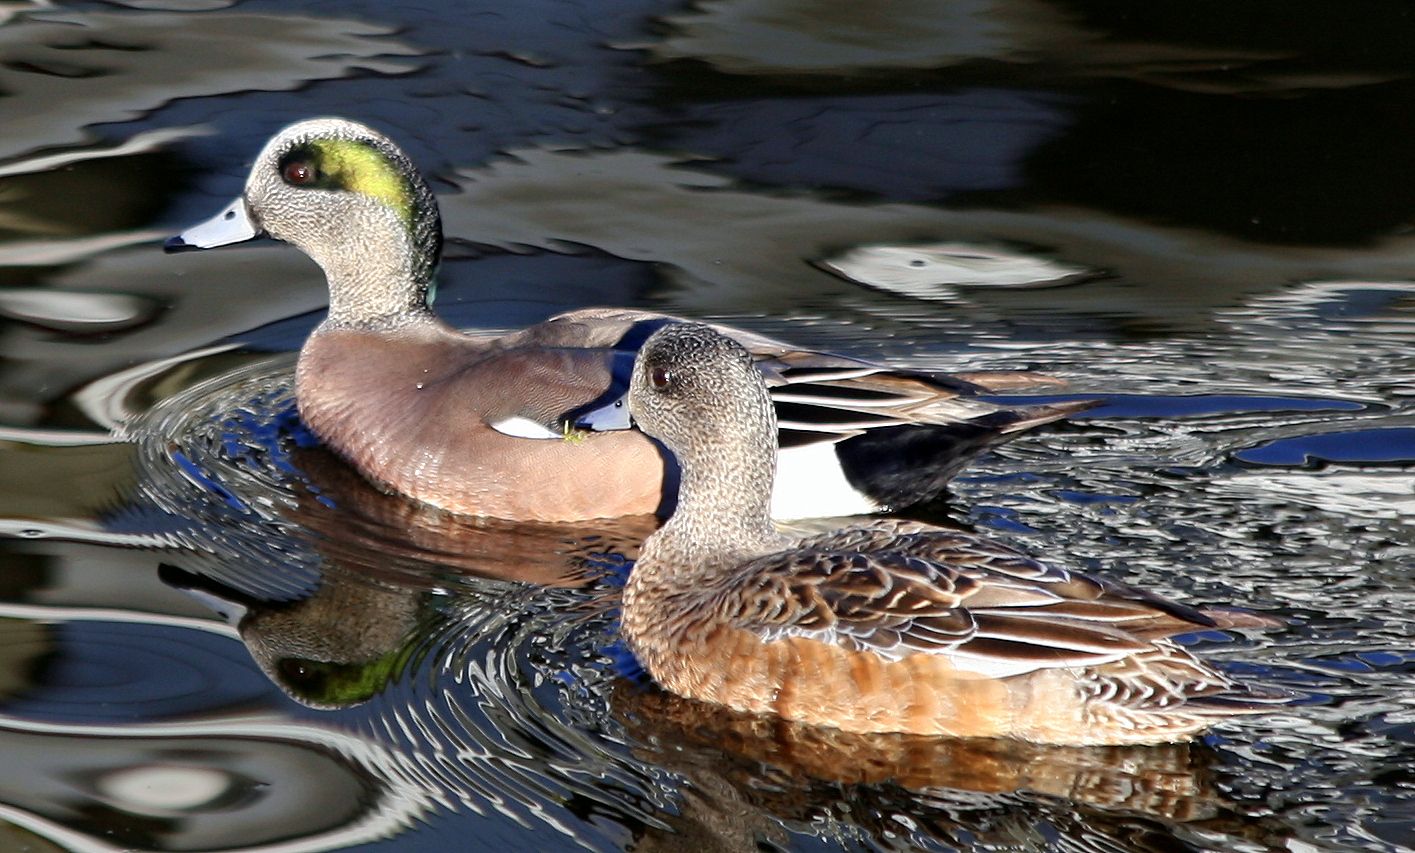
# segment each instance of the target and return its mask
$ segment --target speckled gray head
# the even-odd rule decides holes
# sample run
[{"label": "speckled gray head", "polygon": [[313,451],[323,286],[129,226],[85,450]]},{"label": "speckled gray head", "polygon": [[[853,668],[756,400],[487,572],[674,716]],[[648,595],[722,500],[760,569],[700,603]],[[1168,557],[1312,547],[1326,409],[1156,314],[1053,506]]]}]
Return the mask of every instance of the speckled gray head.
[{"label": "speckled gray head", "polygon": [[390,139],[365,125],[339,118],[318,118],[295,123],[275,135],[257,156],[241,196],[214,217],[187,230],[166,242],[168,252],[230,245],[265,235],[297,245],[326,271],[331,291],[331,316],[343,313],[349,321],[423,306],[440,254],[442,235],[436,200],[410,160]]},{"label": "speckled gray head", "polygon": [[681,477],[674,512],[668,522],[645,543],[643,555],[672,553],[675,560],[695,561],[696,556],[719,556],[745,548],[772,550],[784,543],[769,521],[777,448],[777,421],[765,379],[741,344],[705,325],[674,322],[653,333],[640,348],[630,380],[626,407],[642,431],[660,441],[679,463]]},{"label": "speckled gray head", "polygon": [[671,451],[680,455],[693,449],[723,449],[729,444],[764,445],[775,453],[775,415],[764,381],[747,351],[735,341],[704,325],[683,323],[667,325],[649,337],[641,349],[634,368],[627,397],[627,408],[641,429],[664,443]]}]

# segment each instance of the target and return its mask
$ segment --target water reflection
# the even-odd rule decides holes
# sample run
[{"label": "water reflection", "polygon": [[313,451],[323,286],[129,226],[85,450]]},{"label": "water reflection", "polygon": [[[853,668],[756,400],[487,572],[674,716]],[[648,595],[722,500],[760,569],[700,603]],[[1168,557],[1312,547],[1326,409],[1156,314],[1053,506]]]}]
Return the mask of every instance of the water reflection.
[{"label": "water reflection", "polygon": [[385,588],[375,583],[324,583],[306,599],[294,602],[262,602],[213,580],[165,564],[162,569],[163,581],[199,596],[236,627],[253,658],[268,678],[295,700],[314,708],[341,708],[361,703],[383,689],[390,679],[398,678],[408,662],[405,643],[412,641],[420,608],[419,596]]},{"label": "water reflection", "polygon": [[[0,755],[0,846],[86,850],[389,847],[800,849],[1411,849],[1413,559],[1412,371],[1411,18],[1400,3],[1176,6],[1017,0],[894,3],[888,16],[813,0],[731,0],[693,5],[625,0],[609,15],[585,3],[329,5],[315,0],[139,0],[105,4],[0,3],[0,316]],[[725,718],[628,682],[613,644],[618,572],[643,531],[623,527],[503,528],[433,514],[373,491],[305,439],[289,400],[290,357],[326,300],[319,270],[293,250],[162,257],[151,240],[235,194],[247,168],[239,156],[289,120],[347,114],[393,131],[438,186],[451,240],[438,309],[463,326],[516,327],[585,304],[621,304],[720,319],[826,349],[938,370],[1043,369],[1111,405],[978,460],[933,515],[1203,606],[1243,601],[1291,622],[1267,637],[1191,637],[1201,654],[1236,673],[1310,694],[1309,704],[1226,728],[1202,745],[1152,750],[1058,752],[999,744],[844,744],[758,720]],[[1058,289],[961,288],[933,301],[864,288],[811,265],[861,247],[940,244],[1000,247],[1101,275]]]},{"label": "water reflection", "polygon": [[[1196,822],[1201,831],[1254,839],[1271,830],[1225,799],[1217,786],[1212,753],[1202,745],[1108,749],[1047,748],[1005,741],[852,735],[740,714],[674,697],[625,677],[611,638],[618,584],[588,577],[591,595],[473,579],[433,591],[424,586],[396,585],[330,566],[315,593],[300,602],[261,602],[206,578],[168,566],[162,579],[194,593],[234,621],[249,652],[272,681],[300,704],[329,711],[360,709],[355,727],[374,744],[403,756],[409,776],[381,779],[378,784],[413,787],[471,808],[490,795],[503,811],[560,825],[554,811],[540,814],[546,794],[628,831],[638,849],[742,849],[757,842],[788,843],[787,826],[808,834],[855,836],[886,848],[915,849],[957,844],[970,837],[987,844],[1038,843],[1051,832],[1087,844],[1101,838],[1173,832],[1172,824]],[[678,777],[670,785],[655,767]],[[1037,820],[1051,825],[1038,834]]]},{"label": "water reflection", "polygon": [[686,777],[683,811],[674,822],[676,831],[708,850],[743,849],[754,841],[785,842],[780,823],[805,828],[808,834],[862,841],[878,849],[951,849],[957,847],[996,849],[1090,849],[1108,844],[1133,845],[1143,838],[1204,836],[1228,849],[1266,842],[1281,830],[1223,796],[1214,752],[1200,744],[1137,748],[1063,748],[994,740],[962,740],[893,735],[857,735],[739,714],[622,682],[615,686],[614,713],[638,745],[635,753]]},{"label": "water reflection", "polygon": [[[407,819],[407,814],[377,815],[399,804],[387,801],[360,768],[328,743],[310,739],[308,733],[281,728],[274,719],[218,719],[207,725],[130,727],[34,726],[14,717],[0,718],[0,742],[14,765],[29,768],[24,777],[9,773],[0,785],[7,822],[28,831],[30,845],[46,840],[61,849],[247,849],[292,838],[317,839],[325,845],[344,839],[367,837]],[[369,822],[378,829],[349,832]]]},{"label": "water reflection", "polygon": [[[1411,274],[1412,242],[1403,236],[1357,250],[1333,248],[1280,249],[1192,230],[1168,228],[1080,209],[1040,213],[982,209],[961,210],[902,204],[849,204],[820,198],[750,192],[679,159],[633,151],[593,153],[523,150],[482,170],[463,170],[457,182],[462,192],[439,200],[448,236],[511,247],[528,245],[551,249],[561,241],[593,245],[627,258],[664,264],[665,282],[654,305],[695,316],[729,311],[749,324],[779,323],[783,334],[808,327],[849,337],[852,323],[870,324],[869,340],[852,339],[852,346],[883,346],[916,360],[950,348],[1054,340],[1104,341],[1216,332],[1214,313],[1273,290],[1274,283],[1339,276],[1404,278]],[[1072,288],[970,290],[967,301],[942,306],[921,300],[870,298],[859,288],[809,264],[859,245],[926,242],[930,238],[976,243],[1028,245],[1043,257],[1107,274]]]},{"label": "water reflection", "polygon": [[[388,29],[352,21],[311,17],[173,13],[63,12],[45,10],[17,16],[0,27],[0,87],[7,95],[6,132],[0,146],[0,163],[34,151],[89,142],[88,126],[126,120],[175,98],[220,94],[251,89],[290,89],[310,81],[348,75],[357,66],[394,74],[410,69],[396,58],[416,54],[414,49],[377,36],[389,35]],[[47,108],[56,101],[65,104],[62,112]],[[221,63],[206,61],[212,56],[224,57]]]}]

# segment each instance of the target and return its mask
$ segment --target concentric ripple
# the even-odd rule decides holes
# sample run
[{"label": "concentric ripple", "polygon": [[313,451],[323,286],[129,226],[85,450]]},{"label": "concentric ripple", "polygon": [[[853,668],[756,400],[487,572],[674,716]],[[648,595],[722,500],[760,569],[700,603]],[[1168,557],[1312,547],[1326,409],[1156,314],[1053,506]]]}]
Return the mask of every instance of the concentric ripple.
[{"label": "concentric ripple", "polygon": [[88,724],[115,723],[137,718],[170,719],[256,702],[267,691],[224,638],[168,626],[97,621],[72,621],[42,628],[0,621],[0,636],[10,654],[30,660],[31,671],[26,687],[5,698],[5,713],[41,719]]}]

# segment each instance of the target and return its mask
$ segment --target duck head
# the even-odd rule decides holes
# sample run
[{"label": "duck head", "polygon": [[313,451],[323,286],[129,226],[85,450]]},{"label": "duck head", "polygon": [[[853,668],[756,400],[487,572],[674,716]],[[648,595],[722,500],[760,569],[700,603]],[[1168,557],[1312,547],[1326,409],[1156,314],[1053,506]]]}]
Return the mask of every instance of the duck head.
[{"label": "duck head", "polygon": [[729,541],[744,543],[775,541],[768,516],[774,475],[777,445],[775,412],[765,382],[748,352],[739,343],[705,325],[675,322],[660,329],[647,339],[637,354],[626,397],[582,414],[577,423],[594,431],[629,427],[626,411],[641,430],[661,442],[677,459],[682,470],[677,509],[659,536],[690,538],[694,547]]},{"label": "duck head", "polygon": [[296,245],[322,267],[330,284],[330,321],[355,325],[380,322],[426,311],[430,288],[440,254],[442,237],[439,213],[434,196],[410,160],[389,138],[364,125],[336,117],[301,121],[282,130],[265,145],[253,165],[242,195],[213,217],[166,241],[167,252],[213,248],[266,236]]}]

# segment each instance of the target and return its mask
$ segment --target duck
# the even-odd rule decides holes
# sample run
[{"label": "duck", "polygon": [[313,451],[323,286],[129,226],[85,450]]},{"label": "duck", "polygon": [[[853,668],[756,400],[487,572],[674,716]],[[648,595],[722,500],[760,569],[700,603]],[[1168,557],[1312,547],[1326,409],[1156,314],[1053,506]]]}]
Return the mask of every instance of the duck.
[{"label": "duck", "polygon": [[739,711],[858,733],[890,732],[958,737],[1008,737],[1035,743],[1085,746],[1175,742],[1191,738],[1227,716],[1261,712],[1285,697],[1236,682],[1173,641],[1179,635],[1206,630],[1274,627],[1282,623],[1256,613],[1194,608],[1122,583],[1051,565],[979,536],[893,516],[803,537],[788,536],[774,525],[769,511],[775,464],[776,414],[766,384],[745,347],[702,324],[674,324],[655,331],[639,350],[625,398],[582,413],[581,427],[610,432],[635,424],[676,456],[682,473],[674,513],[643,544],[623,590],[620,624],[624,644],[651,679],[670,693]]},{"label": "duck", "polygon": [[[637,348],[652,331],[681,318],[624,308],[587,308],[564,313],[507,335],[480,334],[453,329],[430,307],[443,238],[437,200],[409,157],[390,138],[361,123],[333,117],[297,121],[272,137],[256,157],[241,195],[212,217],[165,241],[166,252],[209,249],[267,237],[294,245],[322,267],[329,289],[328,313],[303,343],[295,371],[296,406],[303,423],[324,443],[381,490],[459,514],[548,523],[664,512],[671,508],[675,471],[660,447],[639,432],[588,434],[571,429],[577,411],[620,396]],[[1059,420],[1095,404],[1078,401],[1012,407],[984,400],[983,395],[1051,382],[1037,373],[1000,371],[953,375],[894,369],[854,358],[801,349],[746,330],[722,328],[752,352],[777,401],[782,452],[774,512],[782,519],[869,513],[935,500],[971,457],[1037,426]]]}]

